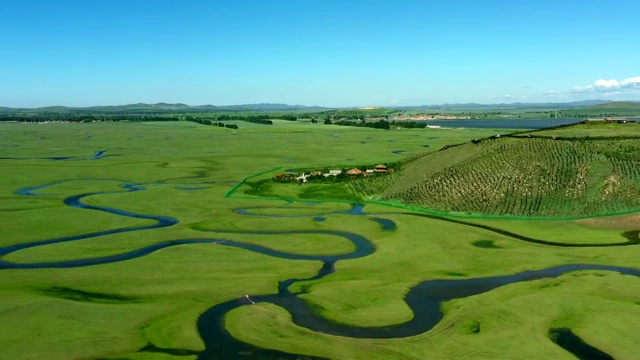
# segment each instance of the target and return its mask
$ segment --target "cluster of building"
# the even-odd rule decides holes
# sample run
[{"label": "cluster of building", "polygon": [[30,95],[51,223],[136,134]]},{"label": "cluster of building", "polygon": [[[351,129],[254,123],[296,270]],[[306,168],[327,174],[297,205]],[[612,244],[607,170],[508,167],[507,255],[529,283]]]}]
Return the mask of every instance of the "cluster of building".
[{"label": "cluster of building", "polygon": [[617,123],[624,124],[628,122],[634,122],[627,119],[628,118],[618,117],[612,117],[610,118],[590,118],[581,122],[584,124],[593,123],[598,123],[602,122],[609,123]]},{"label": "cluster of building", "polygon": [[383,164],[378,164],[372,169],[367,169],[361,170],[357,168],[353,168],[345,172],[345,175],[350,176],[365,176],[374,175],[377,173],[393,173],[393,169],[389,169]]},{"label": "cluster of building", "polygon": [[309,179],[325,178],[332,177],[349,177],[370,176],[383,173],[393,173],[393,169],[388,169],[386,165],[382,164],[379,164],[370,169],[364,169],[354,168],[346,170],[336,169],[332,169],[324,172],[319,170],[298,174],[291,173],[283,174],[276,174],[275,179],[278,180],[296,180],[301,183],[307,183]]}]

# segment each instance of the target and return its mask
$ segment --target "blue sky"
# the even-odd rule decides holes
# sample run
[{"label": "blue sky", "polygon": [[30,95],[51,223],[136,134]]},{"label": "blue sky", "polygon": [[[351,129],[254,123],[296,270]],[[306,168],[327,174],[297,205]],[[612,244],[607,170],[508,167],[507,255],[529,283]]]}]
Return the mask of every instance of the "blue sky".
[{"label": "blue sky", "polygon": [[327,106],[406,105],[476,102],[480,103],[562,101],[589,99],[640,100],[640,0],[540,0],[536,1],[490,0],[212,0],[208,1],[84,0],[1,0],[0,5],[0,106],[28,107],[52,105],[82,106],[147,102],[175,102],[218,105],[268,102]]}]

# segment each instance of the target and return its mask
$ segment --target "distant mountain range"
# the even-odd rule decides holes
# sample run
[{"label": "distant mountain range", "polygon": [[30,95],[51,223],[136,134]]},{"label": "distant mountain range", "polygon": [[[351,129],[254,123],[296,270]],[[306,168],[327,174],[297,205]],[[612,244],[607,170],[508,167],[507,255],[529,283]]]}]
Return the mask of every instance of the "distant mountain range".
[{"label": "distant mountain range", "polygon": [[[54,106],[35,108],[18,108],[0,107],[0,113],[92,113],[96,114],[105,113],[145,114],[162,113],[241,112],[254,111],[319,111],[346,108],[279,104],[269,103],[249,104],[222,106],[208,105],[192,106],[180,103],[159,103],[153,104],[138,103],[125,105],[105,106],[79,107]],[[607,108],[622,107],[640,108],[640,102],[616,102],[601,100],[586,100],[584,101],[557,103],[522,103],[480,104],[476,103],[406,106],[391,107],[392,109],[403,110],[487,110],[494,109],[498,110],[521,109],[557,109],[599,107]]]},{"label": "distant mountain range", "polygon": [[0,107],[0,113],[15,113],[19,112],[40,113],[125,113],[129,114],[134,113],[170,113],[174,112],[181,113],[220,112],[271,111],[296,111],[300,110],[315,111],[330,109],[328,108],[313,106],[295,105],[264,103],[258,104],[250,104],[223,106],[208,105],[192,106],[186,104],[178,103],[173,104],[167,103],[145,104],[147,103],[137,103],[124,105],[80,107],[53,106],[34,108],[18,108]]}]

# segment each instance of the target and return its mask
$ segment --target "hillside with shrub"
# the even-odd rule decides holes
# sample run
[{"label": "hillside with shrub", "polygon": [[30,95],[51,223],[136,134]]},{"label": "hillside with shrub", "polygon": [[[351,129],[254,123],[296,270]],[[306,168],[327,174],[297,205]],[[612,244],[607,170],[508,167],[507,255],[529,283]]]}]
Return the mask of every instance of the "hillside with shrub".
[{"label": "hillside with shrub", "polygon": [[355,181],[350,184],[354,191],[369,198],[400,202],[444,212],[451,212],[522,216],[578,216],[629,211],[640,208],[640,141],[636,139],[564,139],[542,138],[506,138],[502,137],[460,145],[414,159],[403,165],[399,172],[383,179],[371,178]]}]

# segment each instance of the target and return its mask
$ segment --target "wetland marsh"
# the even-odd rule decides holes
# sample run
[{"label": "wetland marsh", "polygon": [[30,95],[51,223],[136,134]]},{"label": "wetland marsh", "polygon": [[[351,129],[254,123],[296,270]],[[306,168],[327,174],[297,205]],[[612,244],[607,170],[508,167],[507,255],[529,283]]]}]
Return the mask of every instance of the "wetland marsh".
[{"label": "wetland marsh", "polygon": [[[357,200],[338,191],[316,191],[320,198],[296,198],[305,185],[293,185],[288,196],[276,187],[252,194],[244,178],[278,167],[317,167],[398,161],[397,148],[414,155],[497,133],[495,129],[406,129],[391,131],[275,121],[273,126],[252,125],[238,131],[189,123],[0,124],[0,137],[2,177],[1,301],[3,350],[11,358],[173,359],[264,358],[452,358],[574,358],[564,347],[567,329],[594,350],[617,359],[630,359],[639,350],[635,341],[638,295],[638,217],[633,213],[596,224],[569,220],[519,220],[448,217]],[[290,201],[270,199],[261,195],[289,197]]]}]

